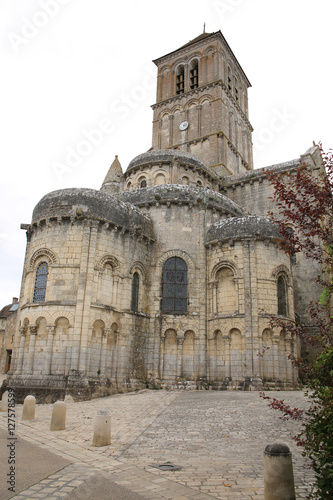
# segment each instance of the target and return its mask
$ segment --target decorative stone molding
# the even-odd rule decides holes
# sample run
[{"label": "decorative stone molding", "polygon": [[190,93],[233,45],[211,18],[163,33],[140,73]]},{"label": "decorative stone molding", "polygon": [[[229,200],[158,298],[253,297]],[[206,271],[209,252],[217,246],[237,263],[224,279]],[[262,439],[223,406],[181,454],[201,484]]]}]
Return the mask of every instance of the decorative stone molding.
[{"label": "decorative stone molding", "polygon": [[288,287],[289,286],[291,282],[290,279],[290,271],[285,265],[282,265],[275,267],[271,275],[273,279],[277,280],[280,275],[283,275],[284,278],[286,278],[287,282]]},{"label": "decorative stone molding", "polygon": [[132,275],[138,270],[144,280],[145,282],[147,279],[147,273],[146,269],[142,263],[137,261],[131,265],[130,271],[129,269],[129,274]]},{"label": "decorative stone molding", "polygon": [[234,278],[238,278],[239,274],[239,272],[238,268],[235,263],[229,261],[223,260],[217,263],[213,268],[211,272],[212,285],[217,285],[216,276],[217,273],[221,268],[226,267],[228,268],[233,272]]},{"label": "decorative stone molding", "polygon": [[117,258],[110,254],[106,254],[108,255],[104,255],[99,261],[95,268],[101,270],[99,269],[104,270],[104,268],[106,264],[110,264],[111,265],[113,270],[120,267],[120,264]]},{"label": "decorative stone molding", "polygon": [[35,268],[36,262],[40,257],[45,257],[49,265],[57,264],[59,261],[57,256],[55,252],[52,250],[46,248],[42,248],[34,252],[34,253],[30,259],[29,266],[29,271],[31,271]]},{"label": "decorative stone molding", "polygon": [[193,262],[191,258],[184,251],[175,249],[176,250],[171,250],[167,252],[159,259],[157,264],[156,267],[163,267],[165,263],[169,258],[174,257],[179,257],[183,259],[186,263],[188,267],[191,271],[193,271],[195,267]]}]

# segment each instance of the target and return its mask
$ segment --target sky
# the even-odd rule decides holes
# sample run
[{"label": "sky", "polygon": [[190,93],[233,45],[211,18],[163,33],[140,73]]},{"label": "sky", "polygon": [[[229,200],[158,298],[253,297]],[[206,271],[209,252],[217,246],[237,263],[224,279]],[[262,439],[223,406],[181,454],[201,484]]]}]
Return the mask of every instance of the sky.
[{"label": "sky", "polygon": [[2,75],[0,79],[0,160],[1,164],[0,229],[0,307],[10,303],[13,297],[19,297],[26,242],[25,232],[19,228],[21,223],[30,224],[33,209],[40,199],[50,191],[71,187],[84,187],[99,189],[111,163],[117,154],[125,171],[130,160],[151,147],[152,109],[156,95],[156,68],[152,60],[177,49],[204,31],[213,32],[221,30],[252,85],[249,91],[249,118],[253,127],[254,167],[259,168],[297,158],[315,143],[321,141],[325,150],[333,147],[332,123],[333,109],[331,88],[333,77],[332,61],[333,45],[331,31],[333,3],[329,0],[189,0],[161,2],[157,0],[125,0],[118,2],[107,0],[0,0],[0,55]]}]

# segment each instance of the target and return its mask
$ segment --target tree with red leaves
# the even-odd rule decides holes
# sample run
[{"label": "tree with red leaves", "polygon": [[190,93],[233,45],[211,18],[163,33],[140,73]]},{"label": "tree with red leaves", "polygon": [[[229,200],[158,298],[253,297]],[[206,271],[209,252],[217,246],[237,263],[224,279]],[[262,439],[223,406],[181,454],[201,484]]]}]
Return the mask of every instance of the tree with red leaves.
[{"label": "tree with red leaves", "polygon": [[323,168],[319,173],[305,164],[291,172],[281,174],[273,170],[265,172],[274,189],[274,198],[279,214],[279,219],[272,214],[269,214],[278,225],[281,238],[279,245],[288,253],[302,252],[307,258],[320,264],[322,270],[316,281],[321,286],[322,294],[318,302],[310,302],[308,311],[313,327],[309,329],[303,326],[277,318],[272,319],[271,326],[279,326],[297,336],[314,354],[311,362],[298,358],[292,358],[291,362],[297,367],[306,387],[306,393],[311,403],[307,410],[292,408],[281,400],[261,394],[263,398],[268,399],[271,408],[281,411],[283,419],[293,419],[301,422],[301,431],[295,438],[298,445],[303,447],[303,455],[310,458],[316,479],[315,490],[308,498],[328,500],[333,499],[333,318],[332,314],[333,288],[333,151],[325,153],[320,146]]}]

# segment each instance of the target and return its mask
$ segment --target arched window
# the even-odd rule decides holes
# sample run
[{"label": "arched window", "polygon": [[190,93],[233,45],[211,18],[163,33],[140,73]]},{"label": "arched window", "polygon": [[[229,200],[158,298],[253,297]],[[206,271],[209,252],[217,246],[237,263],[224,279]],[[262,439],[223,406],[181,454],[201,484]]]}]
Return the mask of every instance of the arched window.
[{"label": "arched window", "polygon": [[34,291],[33,298],[33,302],[41,302],[45,301],[45,295],[47,282],[48,270],[48,265],[45,261],[39,264],[36,273]]},{"label": "arched window", "polygon": [[228,89],[231,94],[232,94],[232,75],[230,67],[228,65]]},{"label": "arched window", "polygon": [[238,81],[236,77],[235,78],[235,99],[237,103],[239,100],[238,84]]},{"label": "arched window", "polygon": [[277,282],[277,287],[278,307],[278,315],[281,315],[286,316],[287,314],[287,291],[286,282],[284,278],[285,277],[279,276]]},{"label": "arched window", "polygon": [[166,313],[173,314],[181,314],[187,312],[188,298],[188,288],[187,265],[185,261],[178,257],[169,258],[164,265],[162,277],[162,297],[161,310]]},{"label": "arched window", "polygon": [[177,70],[176,81],[176,93],[179,94],[184,93],[185,86],[184,71],[184,66],[179,66]]},{"label": "arched window", "polygon": [[216,279],[217,285],[216,290],[217,296],[216,300],[217,306],[217,312],[224,314],[234,314],[237,308],[236,303],[236,292],[234,275],[233,270],[225,266],[220,268],[216,274]]},{"label": "arched window", "polygon": [[192,65],[191,69],[190,70],[190,88],[193,89],[198,88],[198,62],[199,61],[195,60]]},{"label": "arched window", "polygon": [[145,179],[141,180],[140,184],[140,188],[145,188],[147,187],[147,183]]},{"label": "arched window", "polygon": [[133,275],[132,286],[132,291],[131,306],[131,310],[134,312],[138,312],[139,291],[139,275],[136,271]]}]

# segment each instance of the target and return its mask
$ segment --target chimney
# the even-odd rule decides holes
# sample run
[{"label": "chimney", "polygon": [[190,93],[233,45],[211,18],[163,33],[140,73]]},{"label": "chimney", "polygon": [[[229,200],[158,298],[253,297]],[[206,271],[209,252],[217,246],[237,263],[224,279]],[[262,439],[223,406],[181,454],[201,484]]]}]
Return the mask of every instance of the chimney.
[{"label": "chimney", "polygon": [[12,303],[14,304],[18,303],[18,298],[17,297],[13,297],[12,299]]}]

